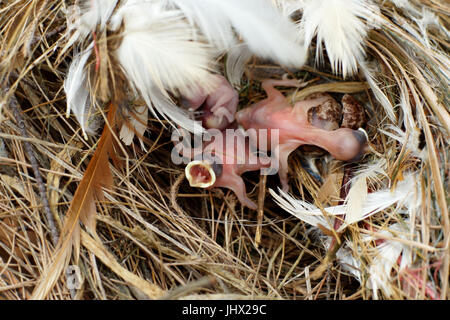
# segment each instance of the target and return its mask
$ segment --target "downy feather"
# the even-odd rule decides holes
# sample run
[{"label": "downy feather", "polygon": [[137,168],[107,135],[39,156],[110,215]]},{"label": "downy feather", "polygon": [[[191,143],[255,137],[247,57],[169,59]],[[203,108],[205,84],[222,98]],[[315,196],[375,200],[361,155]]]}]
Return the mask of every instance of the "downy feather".
[{"label": "downy feather", "polygon": [[67,76],[64,82],[64,90],[66,94],[67,106],[66,115],[68,118],[71,110],[80,124],[84,137],[87,138],[86,131],[87,120],[86,117],[86,113],[90,104],[89,97],[89,92],[86,88],[86,74],[85,69],[87,61],[92,52],[92,49],[88,49],[76,55],[75,55],[68,71]]},{"label": "downy feather", "polygon": [[419,147],[420,143],[420,131],[418,128],[414,128],[407,133],[403,131],[398,127],[394,125],[388,125],[385,130],[379,129],[380,132],[393,139],[399,142],[402,146],[406,145],[406,150],[411,151],[414,156],[424,161],[428,158],[428,153],[425,145],[421,151]]},{"label": "downy feather", "polygon": [[201,1],[195,0],[167,0],[168,3],[173,3],[183,11],[189,21],[196,23],[208,40],[220,50],[225,50],[234,46],[237,42],[234,30],[241,36],[244,42],[252,52],[261,57],[273,59],[282,65],[299,67],[304,64],[306,57],[305,47],[298,42],[295,26],[288,18],[283,16],[268,0],[205,0]]},{"label": "downy feather", "polygon": [[[353,223],[363,220],[370,216],[379,212],[397,203],[399,205],[414,201],[415,192],[417,187],[415,178],[413,174],[405,175],[405,180],[399,182],[394,190],[387,188],[368,194],[360,209],[360,211],[353,216],[358,216],[358,220],[354,219]],[[279,189],[279,195],[270,189],[271,194],[280,207],[287,211],[301,220],[312,225],[317,227],[319,223],[324,226],[328,225],[327,221],[323,215],[322,211],[313,205],[301,200],[296,199]],[[344,204],[325,208],[323,209],[331,216],[347,214],[348,210],[348,205]],[[346,222],[340,227],[339,232],[347,226],[349,222]]]},{"label": "downy feather", "polygon": [[396,116],[393,107],[391,103],[385,94],[380,88],[375,79],[373,74],[375,71],[366,63],[360,63],[360,67],[374,95],[377,100],[381,105],[385,111],[388,117],[392,122],[396,123]]},{"label": "downy feather", "polygon": [[413,114],[410,101],[408,90],[403,80],[400,86],[401,87],[400,94],[400,101],[399,106],[402,111],[402,122],[405,128],[405,131],[402,131],[399,126],[391,125],[386,126],[386,130],[379,129],[379,131],[393,139],[399,141],[402,146],[406,144],[406,149],[411,151],[413,155],[423,160],[427,160],[427,150],[419,150],[420,140],[420,131],[416,124]]},{"label": "downy feather", "polygon": [[368,30],[378,23],[378,8],[369,0],[310,0],[299,3],[303,10],[303,16],[300,25],[300,30],[305,40],[305,45],[309,45],[317,34],[316,61],[322,61],[322,43],[324,43],[332,68],[335,73],[341,73],[344,77],[355,74],[358,68],[358,64],[364,61],[365,55],[365,51],[363,45]]},{"label": "downy feather", "polygon": [[281,11],[284,16],[288,17],[292,16],[295,12],[302,9],[304,5],[305,0],[272,0],[272,1],[277,8]]},{"label": "downy feather", "polygon": [[[360,235],[365,244],[363,249],[362,247],[349,240],[345,241],[344,245],[340,248],[336,254],[337,261],[341,266],[361,283],[363,282],[363,273],[368,275],[367,287],[372,290],[375,299],[379,299],[378,290],[381,290],[385,296],[390,296],[394,293],[391,288],[392,276],[392,270],[397,267],[397,262],[401,256],[400,264],[398,267],[398,273],[412,265],[412,252],[411,247],[394,239],[384,240],[374,247],[370,247],[380,238],[363,234]],[[408,236],[409,230],[405,227],[408,223],[408,219],[402,224],[396,223],[386,229],[380,231],[377,233],[387,236],[408,240]],[[328,236],[325,242],[325,247],[328,248],[332,238]],[[367,261],[367,265],[361,263],[362,258]]]},{"label": "downy feather", "polygon": [[[411,246],[403,242],[395,239],[412,240],[414,236],[411,227],[411,217],[414,216],[414,212],[421,207],[420,185],[415,183],[413,175],[409,175],[402,184],[410,184],[411,191],[409,196],[403,201],[404,207],[401,211],[409,216],[404,221],[396,223],[386,228],[375,228],[377,235],[360,234],[362,240],[365,244],[363,248],[353,241],[347,240],[344,245],[340,248],[336,255],[337,261],[359,281],[362,283],[362,273],[368,274],[368,279],[367,285],[373,292],[374,298],[378,299],[378,290],[382,291],[384,295],[389,297],[393,294],[392,285],[392,270],[398,268],[398,273],[407,268],[411,267],[413,260],[413,252]],[[326,248],[331,241],[331,238],[327,238],[325,242]],[[361,264],[361,260],[367,261],[367,266]],[[393,239],[384,239],[383,236],[394,237]],[[379,244],[375,241],[380,239],[383,239]],[[365,271],[360,268],[366,268]]]},{"label": "downy feather", "polygon": [[241,44],[230,49],[227,55],[226,62],[226,69],[227,77],[230,83],[234,86],[238,88],[240,87],[241,81],[243,75],[245,70],[245,66],[252,56],[252,53],[245,44]]},{"label": "downy feather", "polygon": [[386,162],[383,158],[373,163],[364,165],[357,171],[355,175],[350,181],[351,187],[344,202],[347,206],[347,211],[345,216],[344,225],[349,225],[365,218],[362,217],[366,214],[363,209],[364,202],[365,202],[368,195],[368,183],[372,181],[379,181],[379,175],[387,176],[384,167],[386,166]]},{"label": "downy feather", "polygon": [[76,42],[84,41],[91,32],[95,30],[99,26],[101,31],[105,29],[109,19],[117,4],[118,0],[89,0],[80,5],[74,5],[69,8],[67,16],[67,34],[71,34],[71,35],[63,50],[63,52],[70,47]]},{"label": "downy feather", "polygon": [[[406,267],[411,265],[412,261],[412,254],[411,247],[398,241],[392,240],[385,240],[374,248],[368,253],[374,256],[369,266],[369,278],[370,286],[373,292],[375,299],[378,299],[378,290],[381,289],[386,296],[390,296],[393,294],[390,283],[392,278],[391,274],[398,261],[399,257],[401,258],[398,272],[402,270]],[[403,239],[409,239],[409,231],[407,227],[409,220],[405,220],[403,224],[397,223],[386,229],[379,231],[379,233],[388,236],[392,236]],[[376,237],[366,236],[364,238],[367,243],[376,239]]]},{"label": "downy feather", "polygon": [[344,221],[344,224],[347,225],[357,222],[361,220],[363,215],[364,215],[363,206],[368,194],[367,187],[367,180],[365,176],[359,177],[353,182],[345,200],[345,204],[347,205],[347,208]]},{"label": "downy feather", "polygon": [[122,110],[128,117],[125,122],[122,126],[119,134],[120,140],[122,140],[125,145],[130,145],[136,133],[142,148],[145,152],[146,151],[145,147],[141,138],[144,134],[147,128],[148,114],[148,107],[144,105],[144,106],[135,107],[135,111],[130,116],[128,111]]},{"label": "downy feather", "polygon": [[168,91],[176,92],[189,90],[194,84],[207,89],[210,84],[209,77],[210,63],[212,56],[208,46],[194,41],[192,36],[191,27],[183,18],[182,12],[174,9],[168,11],[159,3],[136,1],[128,1],[119,9],[113,18],[113,25],[123,20],[124,28],[121,44],[115,53],[120,64],[132,86],[142,97],[154,115],[153,107],[165,118],[192,132],[198,130],[201,125],[189,118],[187,112],[177,107],[171,100]]}]

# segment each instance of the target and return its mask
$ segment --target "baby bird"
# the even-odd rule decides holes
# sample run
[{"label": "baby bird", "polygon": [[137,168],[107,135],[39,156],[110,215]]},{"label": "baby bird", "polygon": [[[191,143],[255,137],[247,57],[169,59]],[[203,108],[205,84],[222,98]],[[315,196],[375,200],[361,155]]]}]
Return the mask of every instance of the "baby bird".
[{"label": "baby bird", "polygon": [[205,128],[212,128],[222,130],[229,126],[235,119],[235,115],[239,99],[238,93],[230,84],[224,76],[215,74],[210,76],[213,82],[213,90],[209,93],[201,88],[192,91],[189,96],[183,96],[181,102],[182,106],[189,108],[192,111],[202,107],[202,123]]},{"label": "baby bird", "polygon": [[[292,107],[284,96],[273,86],[299,86],[298,82],[293,80],[266,80],[261,84],[267,94],[267,98],[251,106],[240,111],[236,115],[237,122],[245,129],[267,130],[268,142],[267,147],[274,151],[279,163],[279,175],[283,191],[288,191],[288,160],[289,154],[301,145],[315,145],[327,150],[335,159],[346,161],[358,161],[363,155],[367,145],[367,136],[364,130],[355,130],[347,128],[341,128],[330,131],[325,128],[326,124],[321,122],[320,117],[316,117],[311,124],[308,120],[308,109],[325,103],[330,99],[327,95],[312,98],[298,102]],[[272,134],[278,134],[279,141],[277,145],[270,144]]]},{"label": "baby bird", "polygon": [[257,205],[247,197],[245,184],[241,175],[246,172],[259,170],[263,168],[267,168],[271,166],[271,160],[269,157],[258,155],[251,146],[248,138],[242,130],[226,130],[222,131],[214,130],[215,134],[212,142],[205,144],[201,155],[201,160],[196,160],[192,161],[186,166],[185,171],[186,176],[189,182],[190,186],[210,189],[218,187],[224,187],[232,190],[236,195],[242,204],[252,209],[257,209]]},{"label": "baby bird", "polygon": [[190,186],[210,189],[218,187],[230,188],[236,195],[242,204],[252,209],[257,209],[256,204],[247,197],[245,184],[241,175],[246,172],[259,170],[271,166],[270,158],[257,154],[244,130],[236,129],[235,116],[239,97],[237,92],[223,76],[216,75],[216,89],[209,93],[198,91],[188,97],[183,97],[182,104],[194,110],[201,108],[203,126],[208,129],[201,150],[193,149],[190,156],[196,160],[190,161],[184,170]]}]

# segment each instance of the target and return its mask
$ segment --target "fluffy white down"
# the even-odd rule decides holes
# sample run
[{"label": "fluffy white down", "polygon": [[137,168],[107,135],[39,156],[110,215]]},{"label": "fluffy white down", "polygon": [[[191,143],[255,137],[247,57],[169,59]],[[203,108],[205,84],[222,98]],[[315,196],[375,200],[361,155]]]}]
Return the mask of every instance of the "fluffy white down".
[{"label": "fluffy white down", "polygon": [[[349,220],[345,217],[345,223],[340,227],[342,229],[349,224],[364,220],[368,217],[381,211],[395,204],[400,205],[407,203],[410,205],[418,201],[416,196],[418,185],[414,174],[405,175],[405,179],[397,184],[396,188],[392,192],[390,188],[383,189],[367,194],[362,204],[358,205],[359,211],[352,214]],[[279,195],[270,188],[269,191],[279,205],[282,208],[301,220],[307,223],[317,227],[319,223],[326,227],[328,223],[321,210],[313,205],[301,200],[295,198],[279,189]],[[323,208],[330,216],[347,214],[348,209],[348,204]]]},{"label": "fluffy white down", "polygon": [[76,55],[75,56],[69,68],[64,84],[64,90],[66,94],[67,106],[66,116],[69,116],[71,110],[80,124],[84,137],[86,138],[87,112],[89,104],[89,92],[86,87],[86,74],[85,69],[86,63],[93,49],[91,48]]},{"label": "fluffy white down", "polygon": [[304,64],[306,57],[306,49],[298,40],[297,34],[294,23],[280,13],[269,0],[201,0],[164,0],[169,4],[173,4],[182,10],[188,21],[198,26],[209,42],[222,51],[229,50],[239,43],[236,33],[240,36],[251,52],[261,57],[272,59],[281,64],[287,66],[299,67]]},{"label": "fluffy white down", "polygon": [[124,72],[134,89],[141,95],[155,116],[154,109],[158,110],[163,117],[174,122],[190,131],[197,130],[199,125],[189,118],[185,111],[175,106],[167,93],[187,90],[194,84],[207,88],[209,84],[209,68],[212,54],[207,45],[192,41],[193,37],[190,26],[184,19],[181,11],[174,9],[169,10],[163,7],[161,3],[128,1],[118,11],[112,19],[123,22],[124,28],[122,42],[115,53]]}]

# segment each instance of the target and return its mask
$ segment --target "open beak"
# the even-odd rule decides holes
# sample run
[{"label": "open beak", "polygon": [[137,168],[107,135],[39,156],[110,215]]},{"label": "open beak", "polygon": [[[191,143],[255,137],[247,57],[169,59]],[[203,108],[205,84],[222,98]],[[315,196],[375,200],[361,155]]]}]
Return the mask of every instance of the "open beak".
[{"label": "open beak", "polygon": [[216,179],[216,175],[211,165],[208,161],[202,160],[196,160],[189,162],[185,169],[185,175],[188,180],[191,187],[207,188],[211,186],[215,183]]}]

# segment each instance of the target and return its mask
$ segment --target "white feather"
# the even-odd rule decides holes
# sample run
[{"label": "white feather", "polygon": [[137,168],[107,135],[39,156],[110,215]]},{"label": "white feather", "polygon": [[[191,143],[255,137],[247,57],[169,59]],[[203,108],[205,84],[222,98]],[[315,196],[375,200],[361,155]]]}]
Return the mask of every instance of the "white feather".
[{"label": "white feather", "polygon": [[421,32],[422,37],[418,37],[417,39],[421,40],[424,45],[428,48],[432,48],[432,45],[428,36],[428,27],[430,26],[434,26],[438,28],[441,28],[444,32],[447,31],[445,27],[440,24],[438,19],[436,15],[432,12],[424,8],[422,8],[421,14],[420,18],[411,18],[415,21]]},{"label": "white feather", "polygon": [[[442,73],[446,78],[447,82],[450,80],[450,75],[448,67],[450,64],[450,60],[446,51],[442,51],[439,46],[436,46],[435,40],[430,40],[428,29],[431,26],[440,31],[440,35],[436,37],[442,37],[446,39],[450,38],[450,31],[446,28],[445,24],[440,22],[438,17],[434,13],[422,6],[415,7],[408,1],[394,1],[398,7],[404,11],[403,15],[394,12],[393,17],[396,24],[401,26],[406,31],[412,35],[414,39],[422,44],[424,48],[420,48],[420,51],[427,49],[426,53],[439,61],[441,65],[438,63],[432,65],[437,73]],[[437,81],[432,76],[429,80],[430,82]],[[419,30],[414,27],[412,21],[414,21]],[[405,50],[411,49],[408,46],[404,46]],[[387,26],[391,28],[396,26]],[[424,74],[425,78],[428,74]],[[420,52],[419,55],[423,55]]]},{"label": "white feather", "polygon": [[376,82],[373,75],[374,69],[370,68],[368,64],[364,63],[360,63],[360,67],[374,95],[377,100],[381,105],[385,111],[388,117],[392,122],[396,123],[396,116],[392,104]]},{"label": "white feather", "polygon": [[425,145],[421,151],[419,148],[420,141],[419,139],[420,135],[420,131],[417,127],[406,133],[396,126],[390,125],[385,128],[391,131],[379,129],[380,132],[393,139],[400,142],[401,146],[406,145],[406,150],[411,151],[414,156],[425,162],[428,157],[428,153]]},{"label": "white feather", "polygon": [[[352,223],[361,221],[395,204],[399,206],[417,201],[416,193],[419,186],[416,182],[414,174],[405,175],[405,180],[399,182],[393,191],[389,188],[382,189],[378,191],[368,194],[360,209],[360,213],[355,213],[353,217],[357,216],[359,219],[354,219],[350,222],[346,222],[340,227],[339,232]],[[322,211],[313,205],[295,198],[279,189],[280,195],[276,194],[273,190],[269,189],[271,194],[282,208],[303,221],[317,227],[319,223],[326,227],[327,221],[323,216]],[[324,209],[330,216],[341,215],[348,213],[348,206],[346,204],[324,208]]]},{"label": "white feather", "polygon": [[350,181],[351,187],[345,200],[345,204],[347,205],[347,211],[345,217],[345,225],[349,225],[364,219],[363,217],[366,213],[363,209],[364,202],[365,202],[368,195],[368,181],[380,181],[379,175],[387,177],[385,170],[386,162],[383,158],[370,164],[365,164],[359,169],[357,171],[355,175]]},{"label": "white feather", "polygon": [[[144,105],[144,106],[135,107],[134,115],[130,116],[129,115],[128,124],[129,125],[123,124],[119,134],[120,138],[126,146],[131,144],[135,134],[135,131],[138,135],[138,138],[140,143],[143,150],[146,151],[145,146],[141,138],[144,134],[147,128],[148,114],[148,107]],[[121,111],[128,114],[128,110],[127,112],[126,109]],[[134,130],[129,129],[130,125]]]},{"label": "white feather", "polygon": [[[151,87],[149,93],[152,100],[153,105],[163,116],[167,121],[172,121],[180,126],[185,129],[195,134],[199,134],[204,132],[201,122],[192,120],[186,110],[180,108],[173,103],[168,97],[164,95],[162,91],[155,87]],[[150,110],[154,113],[153,109],[151,107]]]},{"label": "white feather", "polygon": [[[353,256],[353,252],[349,247],[352,243],[347,241],[336,253],[336,259],[343,269],[348,272],[354,277],[361,283],[362,283],[361,265],[361,261]],[[329,249],[329,245],[325,247]],[[328,238],[330,240],[332,239],[329,236]],[[332,241],[327,241],[330,243]]]},{"label": "white feather", "polygon": [[[377,300],[378,296],[377,290],[381,289],[387,297],[393,294],[390,283],[392,279],[391,273],[396,265],[399,258],[401,255],[401,262],[398,270],[399,272],[412,263],[412,252],[410,246],[395,240],[386,240],[374,248],[372,255],[373,258],[369,266],[369,279],[374,296]],[[391,226],[386,230],[380,231],[380,234],[397,237],[403,239],[408,239],[410,233],[406,225],[408,224],[408,220],[403,223],[404,224],[397,223]],[[368,242],[376,240],[374,237],[365,237],[365,241]]]},{"label": "white feather", "polygon": [[387,167],[387,163],[385,159],[379,158],[371,162],[362,164],[360,166],[356,171],[354,177],[350,181],[352,185],[358,179],[363,177],[367,179],[372,182],[381,182],[380,176],[388,178],[386,171]]},{"label": "white feather", "polygon": [[362,220],[365,213],[363,210],[363,206],[368,194],[367,189],[367,179],[364,175],[355,180],[351,187],[345,200],[347,207],[345,218],[345,224],[348,225]]},{"label": "white feather", "polygon": [[242,44],[237,46],[230,49],[227,55],[226,62],[226,69],[227,77],[230,83],[234,86],[238,88],[240,87],[241,81],[243,75],[245,70],[245,66],[252,56],[251,52],[245,44]]},{"label": "white feather", "polygon": [[411,151],[413,155],[423,160],[427,160],[428,154],[424,147],[423,151],[419,149],[420,139],[419,141],[420,131],[417,127],[412,111],[409,98],[408,91],[405,83],[401,81],[400,100],[399,105],[402,111],[403,120],[402,122],[406,130],[402,131],[398,126],[393,125],[389,125],[385,128],[388,130],[379,129],[379,131],[383,133],[393,139],[399,141],[402,145],[406,145],[406,148]]},{"label": "white feather", "polygon": [[305,40],[305,45],[309,45],[317,34],[317,41],[316,58],[318,62],[322,61],[322,42],[324,44],[334,72],[340,73],[344,76],[355,74],[358,68],[358,64],[364,61],[365,54],[363,43],[369,29],[375,25],[379,20],[378,15],[378,8],[369,0],[309,0],[303,2],[303,16],[300,25],[300,30]]},{"label": "white feather", "polygon": [[[391,296],[393,292],[391,284],[393,279],[392,275],[392,270],[396,268],[399,257],[401,257],[400,264],[397,271],[400,272],[407,267],[411,266],[413,259],[413,254],[411,247],[394,239],[384,240],[379,244],[372,248],[374,241],[380,239],[376,237],[363,234],[360,235],[365,244],[363,248],[356,246],[354,242],[347,240],[336,254],[337,261],[341,266],[361,283],[365,273],[367,278],[367,287],[372,290],[375,299],[379,299],[378,290],[381,290],[385,296]],[[388,228],[377,232],[382,235],[402,239],[409,240],[408,219],[401,224],[397,223],[392,225]],[[327,249],[332,238],[328,237],[324,244]],[[367,260],[367,264],[362,264],[361,259]]]},{"label": "white feather", "polygon": [[321,212],[316,214],[316,207],[308,203],[294,198],[290,195],[279,189],[280,195],[273,190],[269,189],[270,194],[272,195],[279,206],[285,210],[299,219],[311,225],[316,227],[320,224],[324,226],[328,225],[326,221]]},{"label": "white feather", "polygon": [[[365,245],[362,247],[355,242],[348,240],[343,245],[336,254],[337,261],[343,268],[357,279],[362,284],[363,274],[366,275],[368,288],[372,289],[374,298],[379,299],[378,292],[380,290],[388,297],[393,294],[392,284],[393,278],[391,275],[393,270],[397,270],[397,274],[407,267],[411,267],[413,260],[413,251],[409,245],[395,239],[412,240],[414,235],[411,231],[410,218],[408,218],[403,221],[392,225],[387,228],[375,228],[377,235],[359,234]],[[421,207],[420,190],[420,185],[415,182],[416,177],[411,173],[397,187],[394,193],[400,192],[404,193],[403,199],[399,201],[406,210],[400,210],[411,217],[413,212]],[[331,241],[331,237],[326,237],[324,244],[327,249]],[[381,170],[384,166],[382,162],[378,165],[373,165],[372,168],[380,167]],[[405,192],[400,190],[409,187],[410,191]],[[373,246],[379,238],[383,241]],[[384,239],[386,235],[388,237],[393,237],[393,239]],[[360,263],[363,260],[367,262],[364,264]],[[400,256],[401,258],[399,265],[398,264]],[[377,168],[373,171],[379,171]]]},{"label": "white feather", "polygon": [[173,7],[179,8],[184,14],[192,26],[197,25],[206,37],[208,41],[219,49],[224,51],[233,46],[238,42],[231,29],[232,27],[230,20],[227,15],[222,12],[219,6],[218,6],[212,1],[205,0],[201,1],[191,0],[168,0],[167,3]]},{"label": "white feather", "polygon": [[191,27],[183,18],[182,12],[178,10],[167,10],[158,2],[128,1],[119,9],[113,18],[113,24],[123,21],[124,30],[121,44],[115,53],[119,62],[132,86],[139,92],[153,113],[153,107],[160,112],[162,116],[191,131],[198,129],[199,125],[189,118],[186,112],[175,106],[169,97],[168,92],[186,91],[196,85],[206,88],[210,85],[209,69],[211,58],[211,52],[207,46],[193,40]]},{"label": "white feather", "polygon": [[100,30],[104,30],[110,17],[116,6],[118,1],[116,0],[88,0],[84,6],[76,5],[69,7],[67,23],[68,27],[67,29],[69,34],[72,34],[65,47],[66,48],[70,47],[76,42],[81,42],[88,36],[90,32],[96,30],[97,26],[100,26]]},{"label": "white feather", "polygon": [[272,0],[272,1],[276,7],[277,6],[284,16],[289,17],[297,11],[302,9],[304,5],[305,0]]},{"label": "white feather", "polygon": [[87,120],[87,112],[89,104],[89,92],[86,88],[86,78],[85,67],[88,59],[92,52],[92,45],[89,49],[76,55],[73,59],[68,71],[67,76],[64,82],[64,90],[66,94],[67,106],[66,116],[69,117],[71,110],[80,124],[84,137],[87,138],[86,132]]},{"label": "white feather", "polygon": [[401,8],[412,8],[412,7],[409,0],[390,0],[390,2],[392,2],[396,7]]},{"label": "white feather", "polygon": [[417,129],[410,102],[409,96],[409,92],[405,82],[401,81],[400,99],[400,107],[403,112],[403,123],[407,131],[412,131],[416,129]]},{"label": "white feather", "polygon": [[[427,10],[423,9],[421,12],[412,8],[407,11],[408,20],[402,16],[398,14],[394,14],[395,21],[405,30],[409,33],[426,48],[431,49],[433,46],[429,39],[428,32],[428,26],[434,26],[440,28],[445,32],[447,31],[445,27],[441,26],[436,16],[431,12]],[[414,21],[418,28],[418,31],[413,25],[410,21]]]},{"label": "white feather", "polygon": [[205,0],[201,1],[195,0],[165,0],[176,5],[184,12],[189,21],[194,22],[198,25],[209,41],[222,51],[228,49],[236,44],[237,40],[234,34],[234,29],[241,36],[250,50],[261,57],[273,59],[283,65],[300,67],[304,64],[306,57],[306,49],[297,40],[295,25],[289,19],[285,17],[267,0]]}]

